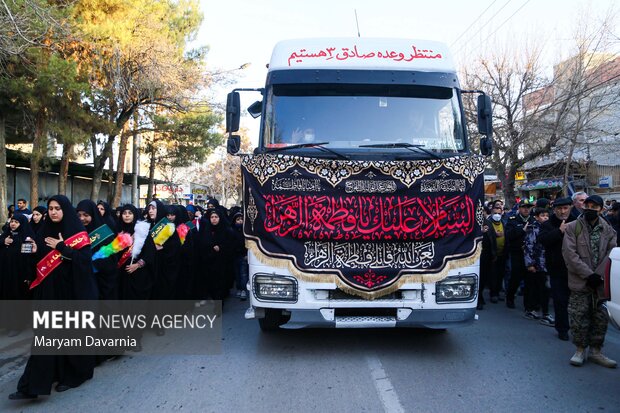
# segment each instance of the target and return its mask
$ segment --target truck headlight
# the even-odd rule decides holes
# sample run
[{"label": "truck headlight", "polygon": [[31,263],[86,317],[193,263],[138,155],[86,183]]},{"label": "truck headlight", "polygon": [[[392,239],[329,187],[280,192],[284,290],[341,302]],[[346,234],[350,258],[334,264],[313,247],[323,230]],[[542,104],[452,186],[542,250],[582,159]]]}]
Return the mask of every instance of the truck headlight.
[{"label": "truck headlight", "polygon": [[436,302],[439,303],[462,302],[470,302],[474,300],[477,294],[478,277],[474,274],[468,274],[455,277],[450,277],[436,283]]},{"label": "truck headlight", "polygon": [[253,279],[254,293],[258,300],[297,302],[298,290],[297,281],[293,278],[281,276],[265,274],[256,274]]}]

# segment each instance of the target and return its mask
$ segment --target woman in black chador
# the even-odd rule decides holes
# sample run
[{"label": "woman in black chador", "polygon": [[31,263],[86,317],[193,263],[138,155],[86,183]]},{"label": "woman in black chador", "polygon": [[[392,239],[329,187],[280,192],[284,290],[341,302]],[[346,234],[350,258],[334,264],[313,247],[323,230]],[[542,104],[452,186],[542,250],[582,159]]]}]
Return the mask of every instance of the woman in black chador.
[{"label": "woman in black chador", "polygon": [[[96,204],[91,199],[86,199],[79,202],[76,209],[79,218],[91,238],[91,249],[93,254],[98,251],[104,246],[112,242],[115,236],[114,228],[109,226],[100,214]],[[108,257],[95,260],[93,262],[99,293],[99,298],[103,300],[118,300],[117,266],[118,260],[115,254]],[[102,230],[103,225],[107,225],[110,230]]]},{"label": "woman in black chador", "polygon": [[[156,247],[152,238],[149,234],[150,224],[146,221],[140,220],[140,212],[136,207],[130,204],[126,204],[121,209],[121,214],[119,224],[119,231],[133,235],[133,245],[120,253],[118,269],[118,274],[120,285],[120,298],[124,300],[133,300],[132,308],[136,315],[146,314],[148,310],[147,301],[151,296],[154,282],[154,275],[156,268]],[[137,342],[135,347],[131,348],[132,351],[138,352],[142,350],[141,340],[142,336],[142,329],[135,327],[130,329],[132,336],[136,338]]]},{"label": "woman in black chador", "polygon": [[[22,214],[15,214],[9,221],[9,228],[0,235],[0,266],[1,270],[0,277],[0,300],[23,300],[28,299],[29,295],[28,289],[30,281],[34,278],[35,258],[31,252],[35,237],[29,225],[27,217]],[[16,336],[25,326],[22,321],[9,314],[0,314],[3,326],[7,328],[9,337]]]},{"label": "woman in black chador", "polygon": [[193,297],[193,286],[194,276],[193,272],[194,252],[194,235],[190,228],[187,224],[188,216],[186,208],[181,205],[175,205],[176,210],[175,221],[176,230],[181,242],[179,265],[179,269],[176,282],[175,293],[175,298],[179,300],[191,300]]},{"label": "woman in black chador", "polygon": [[46,212],[47,214],[47,209],[43,206],[38,206],[33,209],[32,216],[30,220],[30,226],[34,234],[36,234],[42,225],[45,220]]},{"label": "woman in black chador", "polygon": [[208,211],[206,216],[207,220],[202,225],[198,234],[200,241],[200,249],[199,253],[202,260],[201,264],[203,275],[206,279],[207,295],[214,300],[222,300],[227,297],[234,277],[232,270],[233,235],[224,213],[214,209]]},{"label": "woman in black chador", "polygon": [[[151,296],[151,300],[170,300],[174,298],[174,290],[179,269],[179,265],[181,244],[179,236],[176,231],[173,221],[166,225],[161,231],[157,231],[157,227],[161,220],[168,217],[168,212],[175,216],[177,211],[173,208],[168,209],[161,201],[155,200],[150,203],[147,209],[148,217],[148,221],[150,224],[150,238],[152,238],[155,244],[155,262],[153,274],[153,278],[154,282]],[[156,334],[161,335],[165,334],[165,329],[156,329]]]},{"label": "woman in black chador", "polygon": [[117,223],[115,212],[107,202],[100,200],[96,205],[104,221],[112,230],[116,231],[116,227]]},{"label": "woman in black chador", "polygon": [[118,273],[121,299],[128,300],[146,300],[150,299],[153,282],[153,278],[152,273],[154,269],[155,261],[155,245],[151,237],[147,236],[151,225],[148,222],[140,220],[140,215],[138,209],[134,206],[128,203],[122,207],[119,228],[120,232],[124,232],[133,236],[133,245],[120,253]]},{"label": "woman in black chador", "polygon": [[[46,276],[39,274],[30,286],[34,300],[97,300],[98,296],[97,285],[92,270],[92,254],[86,232],[68,198],[62,195],[55,195],[48,200],[48,218],[36,236],[36,259],[40,262],[46,259],[50,253],[57,251],[62,254],[62,259],[53,261],[59,263],[58,267],[47,266],[53,270],[42,271]],[[50,395],[52,383],[57,382],[56,391],[61,392],[78,386],[92,377],[95,364],[95,356],[31,355],[17,386],[17,391],[8,397],[13,400],[35,398],[39,395]],[[75,244],[70,248],[67,243]]]}]

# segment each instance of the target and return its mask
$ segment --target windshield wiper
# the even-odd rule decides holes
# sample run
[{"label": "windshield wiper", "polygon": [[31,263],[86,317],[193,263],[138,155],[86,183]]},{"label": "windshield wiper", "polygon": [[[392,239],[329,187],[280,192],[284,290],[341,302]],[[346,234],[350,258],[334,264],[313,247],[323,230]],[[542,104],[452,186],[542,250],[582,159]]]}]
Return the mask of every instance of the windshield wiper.
[{"label": "windshield wiper", "polygon": [[283,151],[292,149],[307,148],[317,148],[326,152],[332,153],[341,159],[348,160],[350,159],[348,157],[334,150],[324,146],[325,145],[329,144],[329,142],[317,142],[315,143],[305,143],[290,145],[279,147],[271,148],[267,148],[264,152],[269,153]]},{"label": "windshield wiper", "polygon": [[435,159],[443,159],[439,155],[433,152],[428,150],[422,145],[413,144],[402,142],[398,142],[394,143],[375,144],[361,145],[357,147],[364,148],[404,148],[409,150],[413,152],[419,152],[420,151],[427,154]]}]

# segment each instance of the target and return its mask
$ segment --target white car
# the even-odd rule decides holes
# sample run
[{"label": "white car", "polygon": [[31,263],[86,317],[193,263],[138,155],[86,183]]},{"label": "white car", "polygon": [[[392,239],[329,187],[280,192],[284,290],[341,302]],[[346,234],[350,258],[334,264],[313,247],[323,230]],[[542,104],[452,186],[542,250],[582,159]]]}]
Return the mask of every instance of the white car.
[{"label": "white car", "polygon": [[605,290],[606,296],[610,299],[604,305],[611,325],[620,330],[620,246],[612,250],[605,275]]}]

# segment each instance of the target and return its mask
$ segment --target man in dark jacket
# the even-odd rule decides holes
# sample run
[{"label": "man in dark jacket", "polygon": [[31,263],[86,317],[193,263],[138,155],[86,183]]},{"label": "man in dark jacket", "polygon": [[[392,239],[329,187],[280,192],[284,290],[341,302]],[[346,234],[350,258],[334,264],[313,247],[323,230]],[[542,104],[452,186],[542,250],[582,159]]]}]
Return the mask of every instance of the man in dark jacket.
[{"label": "man in dark jacket", "polygon": [[[508,308],[515,308],[514,298],[520,284],[525,278],[527,270],[524,263],[523,242],[528,226],[532,225],[534,220],[530,215],[530,211],[533,206],[529,201],[523,199],[519,202],[517,213],[509,218],[505,229],[506,237],[511,264],[511,274],[508,287],[506,294],[506,304]],[[529,300],[530,298],[527,291],[524,291],[524,306],[530,309]]]},{"label": "man in dark jacket", "polygon": [[570,214],[572,201],[569,197],[557,199],[554,203],[553,208],[553,213],[545,224],[543,224],[539,238],[540,242],[544,246],[546,254],[546,265],[550,276],[551,290],[555,314],[555,328],[558,334],[558,338],[564,341],[568,341],[569,322],[568,317],[568,302],[570,294],[568,283],[566,265],[562,256],[562,242],[566,225],[574,220]]}]

